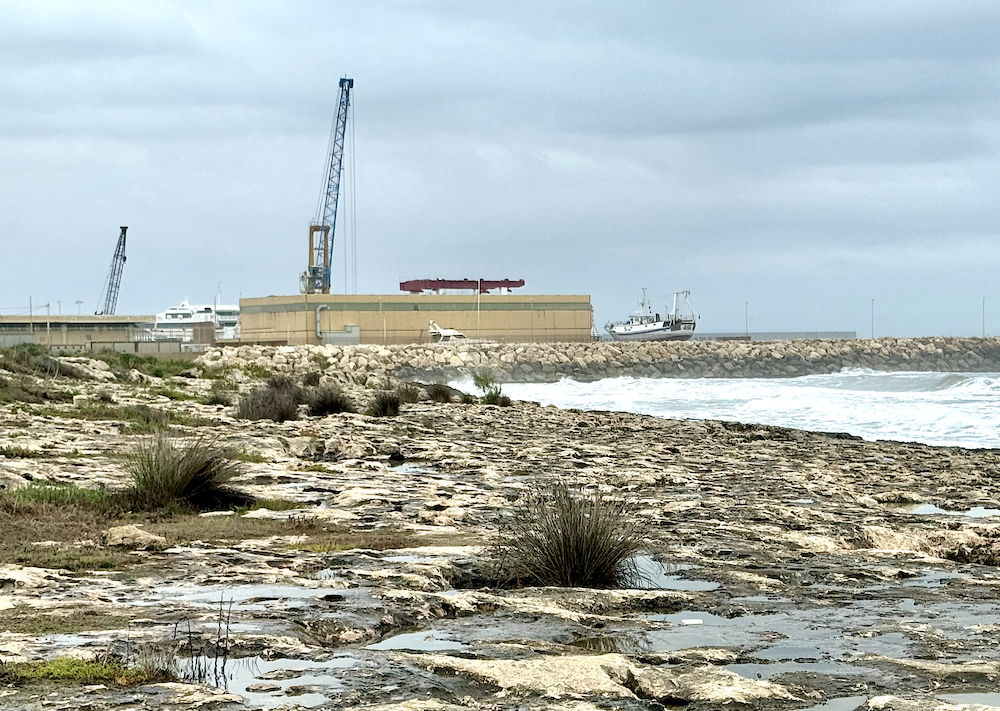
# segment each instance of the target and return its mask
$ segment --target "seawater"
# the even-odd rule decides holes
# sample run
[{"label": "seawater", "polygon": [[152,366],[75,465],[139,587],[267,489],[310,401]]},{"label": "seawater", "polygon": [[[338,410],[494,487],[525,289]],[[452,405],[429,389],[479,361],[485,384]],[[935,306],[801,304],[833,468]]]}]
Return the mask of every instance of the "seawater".
[{"label": "seawater", "polygon": [[[838,373],[783,379],[744,378],[738,379],[656,379],[620,377],[585,383],[567,379],[547,384],[504,384],[503,391],[514,399],[534,401],[563,408],[624,411],[678,419],[707,419],[782,426],[821,432],[845,432],[870,440],[890,440],[972,448],[1000,448],[1000,373],[952,373],[882,372],[863,369],[846,369]],[[471,382],[460,382],[453,385],[467,391],[473,391]]]}]

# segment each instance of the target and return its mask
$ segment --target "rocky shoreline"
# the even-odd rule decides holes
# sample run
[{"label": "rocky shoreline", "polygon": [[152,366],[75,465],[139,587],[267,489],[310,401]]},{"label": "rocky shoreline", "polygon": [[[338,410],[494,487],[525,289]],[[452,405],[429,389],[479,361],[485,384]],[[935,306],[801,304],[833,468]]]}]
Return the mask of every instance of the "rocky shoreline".
[{"label": "rocky shoreline", "polygon": [[[424,401],[405,404],[397,418],[346,413],[281,422],[235,420],[232,407],[199,403],[214,382],[202,377],[114,377],[106,367],[77,358],[71,366],[93,379],[38,382],[74,390],[82,401],[146,407],[175,414],[173,437],[214,436],[244,452],[246,465],[235,484],[256,496],[295,501],[294,509],[219,513],[198,517],[199,536],[179,534],[168,519],[143,525],[162,540],[155,546],[134,540],[118,568],[63,569],[1,561],[0,589],[0,660],[10,663],[174,643],[184,663],[218,642],[225,608],[226,654],[222,673],[198,683],[169,683],[124,690],[98,685],[0,689],[0,708],[106,711],[341,708],[386,711],[566,711],[691,709],[977,711],[999,704],[1000,654],[994,641],[1000,628],[1000,523],[1000,452],[931,447],[736,423],[676,421],[623,413],[566,411],[518,401],[509,407]],[[647,526],[644,544],[650,589],[612,591],[548,588],[497,589],[488,583],[488,551],[500,518],[525,488],[558,480],[630,495]],[[148,436],[111,417],[82,420],[77,404],[0,404],[0,482],[7,491],[40,482],[115,487],[125,481],[119,452]],[[332,352],[272,350],[267,368],[209,357],[199,366],[250,390],[266,372],[323,373],[361,398],[397,370],[371,367],[335,368]],[[397,531],[402,542],[378,548],[319,544],[329,528],[360,536]],[[83,545],[107,552],[113,539],[69,542],[65,554]],[[43,552],[57,544],[44,538],[30,546]],[[359,349],[347,361],[357,363],[371,350]]]},{"label": "rocky shoreline", "polygon": [[490,370],[499,382],[549,382],[569,377],[583,382],[621,376],[668,378],[790,377],[837,372],[844,368],[865,368],[886,371],[963,372],[1000,372],[1000,338],[928,338],[753,342],[733,341],[696,341],[673,343],[498,344],[484,343],[337,346],[245,346],[214,349],[199,358],[197,363],[210,368],[250,369],[259,372],[298,373],[317,371],[362,383],[373,376],[442,381],[466,378],[480,367]]}]

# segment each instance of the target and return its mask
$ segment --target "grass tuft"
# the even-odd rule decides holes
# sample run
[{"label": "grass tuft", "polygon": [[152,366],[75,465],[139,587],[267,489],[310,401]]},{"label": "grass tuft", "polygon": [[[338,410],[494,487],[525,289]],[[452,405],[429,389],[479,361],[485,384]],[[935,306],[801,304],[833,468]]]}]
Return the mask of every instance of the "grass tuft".
[{"label": "grass tuft", "polygon": [[339,388],[325,387],[314,391],[309,400],[309,415],[321,417],[325,415],[357,411],[351,398],[342,392]]},{"label": "grass tuft", "polygon": [[32,482],[28,486],[13,490],[10,495],[22,502],[31,502],[56,506],[71,506],[84,507],[102,511],[107,510],[114,505],[115,495],[112,491],[104,488],[90,489],[81,488],[71,484],[49,484],[42,482]]},{"label": "grass tuft", "polygon": [[399,398],[402,403],[417,403],[420,399],[422,389],[419,387],[411,383],[402,383],[396,388],[396,392]]},{"label": "grass tuft", "polygon": [[254,502],[254,497],[227,484],[243,471],[238,458],[238,453],[214,440],[199,438],[181,444],[161,434],[138,445],[125,455],[125,468],[132,480],[132,488],[123,495],[135,510],[188,509],[204,511],[251,506]]},{"label": "grass tuft", "polygon": [[400,398],[396,392],[382,391],[376,394],[365,413],[367,415],[374,417],[393,417],[398,415],[400,410]]},{"label": "grass tuft", "polygon": [[242,398],[236,408],[236,417],[241,419],[256,420],[268,419],[278,422],[298,419],[298,405],[305,401],[305,392],[287,376],[274,376],[269,379],[265,385],[257,388]]},{"label": "grass tuft", "polygon": [[439,383],[430,386],[428,390],[429,397],[432,401],[440,403],[451,403],[453,400],[453,391],[449,386]]},{"label": "grass tuft", "polygon": [[303,386],[308,387],[317,387],[320,385],[321,375],[318,371],[311,371],[302,376],[302,382]]},{"label": "grass tuft", "polygon": [[606,589],[631,586],[640,582],[633,556],[641,549],[644,523],[637,515],[629,498],[613,498],[596,491],[588,491],[559,482],[553,486],[531,489],[514,507],[497,541],[498,577],[502,583]]}]

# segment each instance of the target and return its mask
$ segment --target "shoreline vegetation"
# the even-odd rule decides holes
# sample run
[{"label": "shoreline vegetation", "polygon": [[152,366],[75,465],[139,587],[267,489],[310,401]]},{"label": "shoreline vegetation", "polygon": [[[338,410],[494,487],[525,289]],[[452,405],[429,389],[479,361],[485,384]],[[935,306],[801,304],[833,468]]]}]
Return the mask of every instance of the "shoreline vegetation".
[{"label": "shoreline vegetation", "polygon": [[[239,695],[267,694],[268,704],[406,710],[565,708],[644,709],[684,705],[692,711],[729,707],[789,711],[848,698],[867,711],[958,711],[937,695],[992,689],[1000,669],[992,628],[999,627],[1000,533],[995,518],[968,515],[1000,508],[1000,452],[885,442],[752,424],[670,420],[618,412],[581,412],[510,400],[501,389],[512,380],[612,372],[641,376],[722,367],[728,374],[760,368],[900,365],[899,369],[999,370],[1000,339],[880,339],[772,344],[567,344],[559,346],[251,347],[212,350],[194,364],[106,355],[63,357],[31,345],[0,352],[0,709],[33,708],[40,700],[62,709],[243,708]],[[443,383],[461,375],[473,381],[480,396],[457,392]],[[417,371],[437,377],[399,379],[398,374]]]}]

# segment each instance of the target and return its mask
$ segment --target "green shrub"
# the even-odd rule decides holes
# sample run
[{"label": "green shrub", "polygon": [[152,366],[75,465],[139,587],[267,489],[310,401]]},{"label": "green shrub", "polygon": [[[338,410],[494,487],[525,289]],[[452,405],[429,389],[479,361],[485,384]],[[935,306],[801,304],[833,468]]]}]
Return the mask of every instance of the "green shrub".
[{"label": "green shrub", "polygon": [[383,391],[376,394],[365,413],[370,416],[379,417],[398,416],[400,408],[400,398],[396,392]]},{"label": "green shrub", "polygon": [[432,401],[440,403],[451,403],[453,398],[453,390],[449,386],[439,383],[431,386],[428,390],[429,397]]},{"label": "green shrub", "polygon": [[21,377],[13,378],[0,378],[0,404],[15,402],[19,402],[36,404],[46,402],[67,402],[72,400],[74,393],[64,390],[36,385],[30,378]]},{"label": "green shrub", "polygon": [[95,400],[102,403],[107,404],[112,404],[115,402],[113,394],[107,390],[99,390],[95,395]]},{"label": "green shrub", "polygon": [[595,491],[590,492],[560,482],[553,486],[532,489],[516,504],[500,534],[497,544],[499,578],[504,582],[548,586],[603,588],[627,587],[641,581],[633,557],[641,550],[644,522],[637,516],[634,505],[626,498],[612,498]]},{"label": "green shrub", "polygon": [[477,399],[474,395],[467,393],[462,393],[460,397],[460,401],[464,404],[473,404],[477,403]]},{"label": "green shrub", "polygon": [[237,418],[253,420],[269,419],[277,422],[298,419],[298,405],[303,401],[304,393],[291,379],[284,376],[277,376],[269,379],[267,383],[246,395],[240,400],[235,413]]},{"label": "green shrub", "polygon": [[402,383],[396,389],[396,393],[402,403],[414,403],[419,402],[421,393],[421,388],[411,383]]},{"label": "green shrub", "polygon": [[473,375],[473,382],[475,386],[482,394],[481,402],[485,404],[496,405],[504,407],[512,405],[510,398],[503,394],[500,386],[491,372],[485,369],[479,369]]},{"label": "green shrub", "polygon": [[252,505],[255,497],[231,487],[227,483],[242,472],[238,453],[214,440],[199,438],[180,444],[162,434],[138,445],[125,455],[125,468],[132,481],[132,485],[126,496],[133,509],[154,510],[175,508],[201,510],[215,510]]},{"label": "green shrub", "polygon": [[355,412],[355,406],[352,400],[338,388],[329,387],[319,389],[312,393],[309,402],[309,415],[314,416],[321,416],[346,412]]}]

